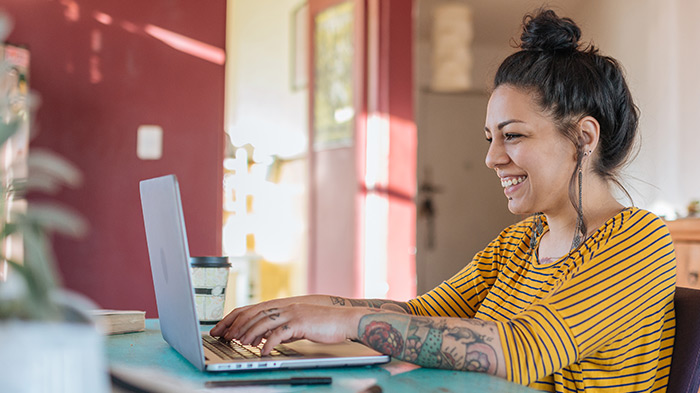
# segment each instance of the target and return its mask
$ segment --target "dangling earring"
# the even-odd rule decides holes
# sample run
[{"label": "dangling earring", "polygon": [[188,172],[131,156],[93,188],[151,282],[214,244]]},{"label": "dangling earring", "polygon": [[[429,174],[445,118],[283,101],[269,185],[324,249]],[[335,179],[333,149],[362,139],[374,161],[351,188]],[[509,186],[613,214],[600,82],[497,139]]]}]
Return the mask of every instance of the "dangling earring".
[{"label": "dangling earring", "polygon": [[[579,246],[582,242],[583,232],[583,221],[582,198],[582,166],[579,162],[578,169],[578,195],[577,220],[576,231],[574,237],[572,241],[571,250],[573,250]],[[583,157],[590,155],[592,151],[590,150],[583,153]]]},{"label": "dangling earring", "polygon": [[578,199],[577,218],[576,231],[574,237],[572,241],[571,250],[575,249],[581,244],[582,236],[582,174],[582,170],[579,165],[578,176]]}]

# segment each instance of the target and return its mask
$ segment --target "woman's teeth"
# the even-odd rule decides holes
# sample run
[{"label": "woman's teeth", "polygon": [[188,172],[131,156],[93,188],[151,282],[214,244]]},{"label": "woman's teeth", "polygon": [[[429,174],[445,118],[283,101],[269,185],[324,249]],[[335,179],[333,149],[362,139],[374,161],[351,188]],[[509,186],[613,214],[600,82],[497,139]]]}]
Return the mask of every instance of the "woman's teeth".
[{"label": "woman's teeth", "polygon": [[523,177],[513,178],[514,179],[501,180],[501,184],[504,188],[522,183],[526,178],[528,176],[521,176]]}]

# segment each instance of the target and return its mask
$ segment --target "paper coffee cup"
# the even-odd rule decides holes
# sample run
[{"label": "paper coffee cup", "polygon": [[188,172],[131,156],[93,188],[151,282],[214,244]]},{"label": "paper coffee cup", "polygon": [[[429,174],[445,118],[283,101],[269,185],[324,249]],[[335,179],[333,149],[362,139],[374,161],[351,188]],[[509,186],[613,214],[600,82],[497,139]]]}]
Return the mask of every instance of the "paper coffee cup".
[{"label": "paper coffee cup", "polygon": [[231,265],[227,257],[215,256],[190,257],[190,263],[195,294],[195,304],[198,317],[201,323],[210,323],[217,322],[223,318],[228,278]]}]

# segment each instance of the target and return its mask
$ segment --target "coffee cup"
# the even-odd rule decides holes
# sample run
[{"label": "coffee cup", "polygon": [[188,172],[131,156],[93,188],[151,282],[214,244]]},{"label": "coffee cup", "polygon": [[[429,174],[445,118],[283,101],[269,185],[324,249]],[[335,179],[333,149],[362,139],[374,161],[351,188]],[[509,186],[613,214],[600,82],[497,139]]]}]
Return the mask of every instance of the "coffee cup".
[{"label": "coffee cup", "polygon": [[199,256],[190,258],[190,263],[195,294],[195,304],[198,317],[201,323],[213,323],[217,322],[223,318],[227,286],[231,264],[227,257],[219,256]]}]

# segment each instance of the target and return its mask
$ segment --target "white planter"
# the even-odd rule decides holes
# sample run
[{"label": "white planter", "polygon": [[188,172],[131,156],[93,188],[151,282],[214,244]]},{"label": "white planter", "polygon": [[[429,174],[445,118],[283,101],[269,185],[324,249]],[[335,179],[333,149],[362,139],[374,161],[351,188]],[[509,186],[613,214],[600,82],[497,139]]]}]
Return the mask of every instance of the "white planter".
[{"label": "white planter", "polygon": [[10,321],[0,321],[0,392],[27,393],[105,393],[110,391],[107,370],[107,365],[104,353],[104,338],[94,327],[88,324]]}]

